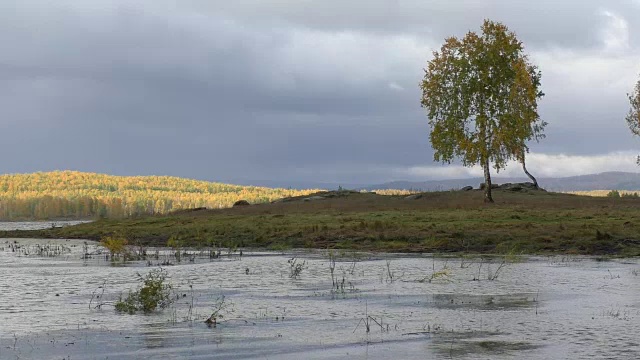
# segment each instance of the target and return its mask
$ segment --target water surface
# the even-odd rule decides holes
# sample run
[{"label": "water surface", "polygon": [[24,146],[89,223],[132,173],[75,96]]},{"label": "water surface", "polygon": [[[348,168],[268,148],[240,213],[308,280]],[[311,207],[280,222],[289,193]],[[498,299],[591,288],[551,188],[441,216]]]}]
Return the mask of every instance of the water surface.
[{"label": "water surface", "polygon": [[73,220],[69,221],[66,220],[62,221],[20,221],[10,222],[0,221],[0,231],[25,230],[39,230],[46,229],[54,227],[62,227],[76,225],[89,222],[91,221],[86,220]]},{"label": "water surface", "polygon": [[[201,256],[183,257],[180,264],[164,250],[148,249],[149,260],[114,264],[105,259],[106,251],[94,243],[72,240],[0,239],[0,359],[165,359],[200,358],[249,359],[352,358],[356,359],[433,358],[495,359],[640,358],[640,267],[638,259],[603,261],[585,257],[535,257],[502,263],[504,259],[471,259],[343,253],[338,257],[332,282],[327,252],[246,252],[242,253],[222,251],[220,258],[210,259],[206,250]],[[168,271],[176,300],[171,308],[149,315],[125,315],[116,313],[112,305],[118,296],[138,287],[139,276],[166,262],[173,264],[162,267]],[[222,296],[229,306],[222,321],[213,329],[203,323]],[[298,278],[291,278],[291,259],[306,263]]]}]

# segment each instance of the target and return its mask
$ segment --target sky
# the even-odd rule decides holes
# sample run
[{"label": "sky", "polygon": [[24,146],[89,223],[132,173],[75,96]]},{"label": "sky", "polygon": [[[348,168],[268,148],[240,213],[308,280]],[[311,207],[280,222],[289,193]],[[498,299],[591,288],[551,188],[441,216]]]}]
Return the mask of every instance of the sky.
[{"label": "sky", "polygon": [[[634,159],[640,151],[640,139],[633,137],[624,120],[630,106],[626,95],[640,78],[640,0],[521,1],[517,0],[172,0],[24,0],[0,2],[0,153],[0,174],[69,169],[123,175],[167,175],[226,182],[269,180],[285,185],[289,181],[371,184],[394,180],[418,181],[481,176],[481,168],[434,164],[427,116],[420,106],[422,71],[446,37],[478,31],[484,18],[505,23],[524,44],[526,53],[542,72],[542,90],[546,95],[539,103],[540,116],[548,123],[545,140],[530,145],[527,169],[538,177],[568,176],[609,171],[639,171]],[[521,168],[512,164],[499,175],[522,176]]]}]

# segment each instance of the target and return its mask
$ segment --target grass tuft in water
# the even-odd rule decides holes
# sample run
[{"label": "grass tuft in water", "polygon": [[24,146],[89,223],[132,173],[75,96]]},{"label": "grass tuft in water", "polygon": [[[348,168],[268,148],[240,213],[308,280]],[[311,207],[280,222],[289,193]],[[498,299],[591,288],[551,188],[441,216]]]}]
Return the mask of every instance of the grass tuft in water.
[{"label": "grass tuft in water", "polygon": [[122,313],[134,314],[138,312],[150,313],[157,310],[158,308],[163,309],[169,306],[172,302],[171,295],[172,286],[166,282],[168,275],[165,269],[160,268],[152,270],[144,277],[138,273],[139,278],[143,283],[141,287],[135,292],[130,291],[124,300],[121,295],[119,299],[115,304],[115,310]]}]

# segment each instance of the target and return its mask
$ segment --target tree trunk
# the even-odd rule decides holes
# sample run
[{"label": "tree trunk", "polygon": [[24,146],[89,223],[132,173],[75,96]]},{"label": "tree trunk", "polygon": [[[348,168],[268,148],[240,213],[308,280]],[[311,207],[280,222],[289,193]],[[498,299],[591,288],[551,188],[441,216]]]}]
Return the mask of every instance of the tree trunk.
[{"label": "tree trunk", "polygon": [[485,185],[484,200],[485,203],[492,203],[494,202],[492,198],[492,186],[490,170],[489,164],[489,160],[485,159],[483,164],[484,172]]},{"label": "tree trunk", "polygon": [[522,166],[525,173],[532,181],[534,185],[534,186],[537,190],[539,186],[538,185],[536,178],[528,172],[526,168],[525,161],[524,157],[523,156],[522,162]]}]

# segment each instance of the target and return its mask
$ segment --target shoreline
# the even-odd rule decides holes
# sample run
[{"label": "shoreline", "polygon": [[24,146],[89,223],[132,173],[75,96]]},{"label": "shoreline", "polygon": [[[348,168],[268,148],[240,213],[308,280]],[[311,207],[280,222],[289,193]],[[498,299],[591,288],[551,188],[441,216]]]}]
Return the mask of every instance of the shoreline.
[{"label": "shoreline", "polygon": [[386,196],[367,193],[332,193],[321,199],[317,196],[293,198],[286,201],[216,210],[208,210],[116,220],[105,219],[73,226],[52,229],[0,232],[0,238],[60,238],[98,240],[106,236],[121,236],[127,238],[129,245],[166,246],[170,237],[181,246],[199,248],[216,247],[276,250],[305,249],[371,251],[389,253],[490,254],[626,256],[640,256],[640,200],[632,198],[598,198],[558,193],[496,191],[496,204],[484,205],[481,192],[445,192],[423,193],[420,197]]}]

